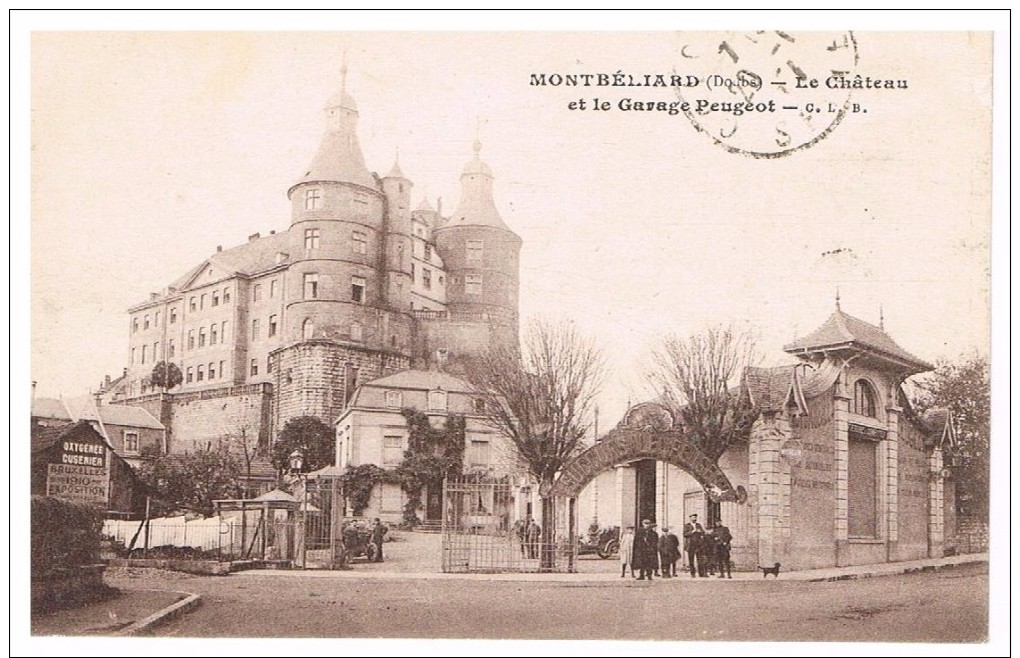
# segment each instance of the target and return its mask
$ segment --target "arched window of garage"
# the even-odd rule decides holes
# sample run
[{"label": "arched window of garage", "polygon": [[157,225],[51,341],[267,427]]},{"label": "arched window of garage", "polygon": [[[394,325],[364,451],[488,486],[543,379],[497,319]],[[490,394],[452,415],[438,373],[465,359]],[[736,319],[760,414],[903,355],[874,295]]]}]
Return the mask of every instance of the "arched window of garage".
[{"label": "arched window of garage", "polygon": [[851,411],[859,415],[873,418],[877,418],[877,406],[876,401],[877,397],[873,386],[867,380],[859,379],[854,383],[854,393]]}]

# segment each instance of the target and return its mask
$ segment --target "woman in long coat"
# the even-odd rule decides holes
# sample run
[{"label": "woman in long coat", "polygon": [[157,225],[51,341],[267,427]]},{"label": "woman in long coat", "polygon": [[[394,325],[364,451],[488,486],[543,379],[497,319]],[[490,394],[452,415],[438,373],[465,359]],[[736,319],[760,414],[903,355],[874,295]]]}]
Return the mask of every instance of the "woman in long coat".
[{"label": "woman in long coat", "polygon": [[634,577],[633,554],[634,530],[633,526],[628,525],[623,532],[619,541],[619,558],[621,566],[621,577],[625,577],[629,568],[632,577]]}]

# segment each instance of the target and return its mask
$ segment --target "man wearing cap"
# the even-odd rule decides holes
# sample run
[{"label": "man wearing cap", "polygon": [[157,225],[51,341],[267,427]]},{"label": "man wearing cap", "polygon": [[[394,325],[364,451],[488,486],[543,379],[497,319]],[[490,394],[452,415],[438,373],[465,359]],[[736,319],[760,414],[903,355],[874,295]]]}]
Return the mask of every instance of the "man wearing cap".
[{"label": "man wearing cap", "polygon": [[698,514],[690,514],[688,523],[684,525],[683,533],[684,541],[684,550],[687,554],[688,558],[688,564],[691,577],[695,577],[699,575],[706,578],[706,572],[704,563],[704,557],[698,557],[696,560],[696,556],[703,556],[703,552],[702,543],[704,539],[704,528],[697,520]]},{"label": "man wearing cap", "polygon": [[652,580],[652,575],[658,562],[658,536],[653,528],[651,520],[645,519],[635,534],[633,549],[633,556],[634,566],[640,571],[637,580]]}]

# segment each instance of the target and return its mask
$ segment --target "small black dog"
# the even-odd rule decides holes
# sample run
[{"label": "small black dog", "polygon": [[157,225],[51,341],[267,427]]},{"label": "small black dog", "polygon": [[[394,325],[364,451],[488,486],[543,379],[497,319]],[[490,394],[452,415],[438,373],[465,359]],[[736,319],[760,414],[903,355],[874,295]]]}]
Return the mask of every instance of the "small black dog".
[{"label": "small black dog", "polygon": [[777,561],[773,566],[767,567],[759,566],[763,573],[763,578],[767,578],[768,575],[771,574],[778,578],[779,573],[781,564]]}]

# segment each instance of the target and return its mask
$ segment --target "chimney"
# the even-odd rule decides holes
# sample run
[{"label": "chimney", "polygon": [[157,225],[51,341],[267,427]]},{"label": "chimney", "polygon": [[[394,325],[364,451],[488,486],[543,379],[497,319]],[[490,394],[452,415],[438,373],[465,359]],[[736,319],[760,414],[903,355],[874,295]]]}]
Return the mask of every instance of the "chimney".
[{"label": "chimney", "polygon": [[158,297],[158,293],[154,292],[150,292],[149,296],[150,298],[150,300],[156,300]]},{"label": "chimney", "polygon": [[271,230],[270,233],[270,235],[275,235],[276,233],[276,231],[275,230]]},{"label": "chimney", "polygon": [[223,252],[222,251],[222,245],[217,245],[216,248],[217,253]]},{"label": "chimney", "polygon": [[248,242],[252,242],[259,239],[261,234],[257,232],[248,236]]},{"label": "chimney", "polygon": [[124,367],[123,370],[122,376],[126,377],[127,376],[128,368]]},{"label": "chimney", "polygon": [[448,349],[444,347],[436,349],[436,363],[438,371],[442,371],[444,368],[448,359]]},{"label": "chimney", "polygon": [[109,386],[111,382],[111,376],[107,374],[104,378],[104,387],[109,387]]}]

